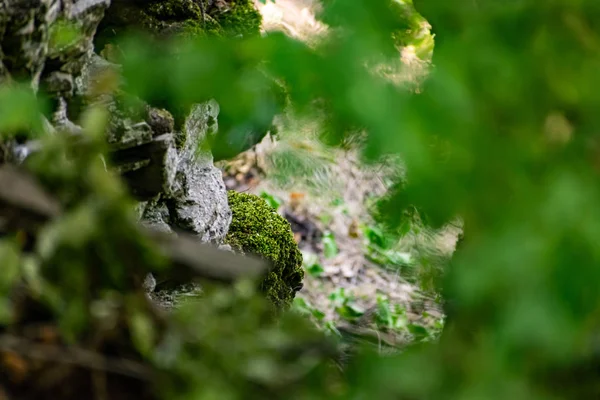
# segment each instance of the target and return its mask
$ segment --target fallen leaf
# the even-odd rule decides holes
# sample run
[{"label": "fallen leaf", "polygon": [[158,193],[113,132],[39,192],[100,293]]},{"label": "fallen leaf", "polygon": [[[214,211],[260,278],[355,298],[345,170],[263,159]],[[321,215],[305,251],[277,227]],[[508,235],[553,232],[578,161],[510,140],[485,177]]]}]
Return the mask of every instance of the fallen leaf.
[{"label": "fallen leaf", "polygon": [[348,228],[348,236],[352,238],[359,238],[360,234],[359,224],[357,219],[353,219]]}]

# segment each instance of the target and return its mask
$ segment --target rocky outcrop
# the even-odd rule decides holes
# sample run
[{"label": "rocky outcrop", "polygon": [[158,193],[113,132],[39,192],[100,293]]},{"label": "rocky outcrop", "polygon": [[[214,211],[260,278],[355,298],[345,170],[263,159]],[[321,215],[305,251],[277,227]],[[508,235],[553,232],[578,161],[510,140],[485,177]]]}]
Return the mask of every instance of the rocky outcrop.
[{"label": "rocky outcrop", "polygon": [[75,78],[79,76],[83,67],[87,62],[93,46],[93,38],[97,27],[110,3],[110,0],[19,0],[13,1],[4,0],[0,5],[0,83],[15,80],[29,82],[34,92],[41,88],[54,100],[57,111],[64,106],[63,101],[73,95]]},{"label": "rocky outcrop", "polygon": [[[143,223],[164,232],[187,232],[203,242],[221,243],[227,232],[231,219],[225,187],[219,170],[214,167],[210,151],[199,151],[199,147],[215,129],[219,108],[215,102],[197,105],[189,112],[182,127],[176,132],[173,116],[167,111],[153,107],[129,96],[119,89],[120,66],[94,53],[94,41],[97,28],[110,4],[110,0],[19,0],[10,2],[0,1],[0,84],[16,80],[28,82],[33,91],[42,91],[52,100],[52,112],[47,125],[49,135],[58,131],[77,136],[83,131],[76,123],[83,110],[92,105],[102,104],[111,116],[105,136],[110,147],[107,164],[121,174],[134,196],[140,201],[139,214]],[[36,143],[3,143],[3,161],[20,162],[36,149]],[[188,14],[198,8],[197,3],[189,2]],[[149,290],[155,285],[151,280],[146,281]]]},{"label": "rocky outcrop", "polygon": [[[213,164],[214,158],[210,148],[214,145],[222,149],[217,157],[226,158],[250,147],[269,131],[272,118],[285,105],[285,91],[274,83],[264,99],[265,116],[241,126],[226,115],[221,115],[223,132],[216,136],[220,106],[214,101],[194,105],[188,110],[177,110],[177,119],[167,110],[158,108],[126,93],[121,87],[119,57],[114,57],[109,31],[114,33],[131,26],[149,30],[158,36],[185,33],[224,36],[247,36],[259,33],[260,16],[249,0],[196,2],[188,0],[115,1],[109,8],[109,0],[11,0],[0,0],[0,84],[16,79],[28,81],[34,92],[42,91],[52,100],[52,112],[47,121],[47,134],[66,134],[83,141],[82,128],[76,124],[87,108],[100,105],[108,111],[108,122],[105,133],[109,149],[105,167],[115,169],[123,178],[132,194],[139,202],[137,209],[140,222],[162,235],[159,240],[165,243],[178,236],[167,250],[172,262],[194,269],[199,262],[204,275],[210,268],[205,257],[192,263],[198,252],[191,250],[197,241],[217,245],[226,250],[259,255],[277,268],[262,283],[268,298],[281,309],[289,306],[302,281],[301,256],[284,220],[254,201],[237,201],[238,218],[231,233],[232,213],[221,173]],[[186,285],[191,279],[188,273],[182,279],[149,275],[143,283],[148,292],[171,288],[157,297],[164,305],[171,306],[179,292],[198,292],[198,287]],[[21,162],[38,147],[35,142],[2,143],[1,162]],[[232,263],[224,259],[212,263],[221,266],[218,272],[212,271],[212,278],[224,276]],[[246,242],[244,236],[262,238],[261,244]],[[270,252],[258,252],[266,242]],[[248,199],[230,193],[229,199]],[[229,246],[222,243],[229,231]],[[95,53],[94,46],[103,48],[101,54]]]},{"label": "rocky outcrop", "polygon": [[[219,107],[214,101],[192,107],[180,132],[175,131],[173,118],[168,111],[155,108],[131,98],[118,90],[112,92],[99,90],[99,82],[106,82],[111,74],[118,74],[119,66],[91,53],[76,82],[74,92],[77,96],[70,102],[80,108],[100,103],[109,109],[110,119],[106,135],[111,150],[109,155],[111,163],[122,175],[135,197],[141,201],[140,210],[141,219],[147,224],[166,232],[182,231],[194,234],[203,242],[220,243],[226,234],[231,218],[224,184],[220,172],[214,165],[210,151],[199,149],[209,135],[215,132]],[[63,112],[62,120],[65,126],[70,121]]]},{"label": "rocky outcrop", "polygon": [[183,144],[178,152],[178,156],[174,178],[169,189],[147,203],[142,212],[142,219],[164,231],[185,231],[195,234],[204,242],[220,243],[227,233],[228,228],[231,221],[231,212],[227,203],[226,190],[220,171],[213,164],[211,152],[203,149],[197,144],[205,142],[207,136],[215,131],[218,112],[218,106],[214,101],[209,103],[194,106],[185,122],[183,129],[178,135],[183,137]]},{"label": "rocky outcrop", "polygon": [[[227,232],[231,217],[224,185],[219,170],[215,168],[209,151],[198,151],[198,147],[216,127],[216,120],[219,110],[215,102],[195,106],[190,112],[180,133],[175,131],[173,118],[168,111],[151,107],[120,92],[116,83],[120,67],[93,53],[93,42],[96,29],[109,5],[109,0],[41,0],[32,2],[20,1],[6,8],[8,12],[0,17],[0,39],[1,59],[0,78],[4,81],[14,79],[27,79],[35,90],[41,88],[54,100],[53,127],[76,134],[81,130],[74,122],[85,107],[95,104],[103,104],[111,116],[106,138],[111,147],[110,159],[129,185],[133,195],[143,202],[141,215],[143,220],[166,231],[184,231],[195,234],[202,241],[220,243]],[[70,41],[63,38],[72,29],[79,33]],[[195,5],[184,9],[189,13],[199,7]]]}]

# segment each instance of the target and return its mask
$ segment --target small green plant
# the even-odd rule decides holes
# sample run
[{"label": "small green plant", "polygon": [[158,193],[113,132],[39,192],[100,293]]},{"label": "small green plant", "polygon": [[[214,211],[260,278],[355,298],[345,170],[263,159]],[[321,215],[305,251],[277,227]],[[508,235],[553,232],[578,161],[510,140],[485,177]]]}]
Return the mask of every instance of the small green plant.
[{"label": "small green plant", "polygon": [[401,268],[412,267],[415,265],[415,260],[410,252],[399,250],[399,237],[385,231],[378,225],[363,226],[363,235],[365,239],[365,254],[368,259],[379,265],[389,267],[389,266]]},{"label": "small green plant", "polygon": [[307,300],[301,297],[295,297],[292,307],[292,310],[297,312],[303,315],[311,317],[315,320],[316,323],[322,322],[325,316],[325,313],[314,306]]},{"label": "small green plant", "polygon": [[405,329],[409,323],[407,318],[405,309],[398,304],[392,305],[386,296],[379,295],[377,298],[377,310],[375,314],[375,323],[379,329],[388,330],[392,331]]},{"label": "small green plant", "polygon": [[312,276],[317,277],[321,275],[324,271],[323,267],[320,263],[317,255],[313,253],[303,252],[303,265],[305,270]]},{"label": "small green plant", "polygon": [[323,251],[326,258],[333,258],[338,254],[339,250],[336,243],[334,234],[328,231],[323,234],[322,242],[323,246]]},{"label": "small green plant", "polygon": [[280,206],[283,204],[283,200],[277,196],[275,195],[270,194],[265,191],[262,191],[260,195],[261,198],[265,200],[268,204],[276,210],[279,210]]},{"label": "small green plant", "polygon": [[[400,334],[407,334],[411,336],[413,341],[418,342],[426,342],[436,340],[443,328],[444,322],[442,318],[434,319],[431,325],[425,325],[414,323],[409,320],[404,307],[398,304],[392,304],[387,296],[380,295],[377,299],[377,307],[374,320],[377,329],[388,332]],[[425,311],[422,317],[430,317]]]},{"label": "small green plant", "polygon": [[330,203],[330,206],[335,207],[340,206],[344,204],[344,199],[339,197],[335,197]]},{"label": "small green plant", "polygon": [[356,304],[355,299],[353,295],[346,292],[346,290],[342,287],[333,292],[329,296],[329,300],[333,303],[336,313],[343,319],[350,322],[356,321],[359,318],[364,314],[365,310]]},{"label": "small green plant", "polygon": [[333,216],[329,213],[326,213],[322,214],[318,217],[320,222],[325,226],[327,226],[331,224],[333,220]]}]

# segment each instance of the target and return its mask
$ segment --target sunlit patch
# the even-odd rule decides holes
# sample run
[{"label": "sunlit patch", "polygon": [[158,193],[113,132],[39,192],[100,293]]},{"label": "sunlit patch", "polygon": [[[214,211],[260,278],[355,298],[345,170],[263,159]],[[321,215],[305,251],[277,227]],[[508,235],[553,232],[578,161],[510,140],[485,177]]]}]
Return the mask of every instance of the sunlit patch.
[{"label": "sunlit patch", "polygon": [[263,24],[262,28],[264,32],[269,32],[280,31],[293,38],[309,43],[315,41],[327,33],[328,27],[324,24],[317,20],[315,16],[318,10],[319,3],[312,0],[277,0],[273,1],[269,0],[263,4],[260,0],[255,0],[256,6],[262,15],[263,19]]},{"label": "sunlit patch", "polygon": [[[319,1],[313,0],[268,0],[264,2],[260,0],[253,0],[263,18],[262,33],[277,32],[282,32],[290,37],[301,41],[309,45],[315,45],[329,33],[329,27],[317,19],[318,12],[321,5]],[[414,36],[416,44],[398,48],[398,61],[369,67],[372,72],[397,85],[408,86],[418,92],[418,84],[427,74],[433,38],[430,31],[431,27],[427,22],[423,21]]]}]

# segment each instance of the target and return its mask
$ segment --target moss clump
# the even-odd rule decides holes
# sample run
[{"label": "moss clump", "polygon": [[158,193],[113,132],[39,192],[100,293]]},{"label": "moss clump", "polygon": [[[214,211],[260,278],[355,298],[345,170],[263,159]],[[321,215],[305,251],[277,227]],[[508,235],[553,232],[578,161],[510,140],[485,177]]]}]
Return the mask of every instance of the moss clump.
[{"label": "moss clump", "polygon": [[229,2],[231,9],[227,12],[218,15],[216,19],[223,30],[223,35],[235,37],[240,35],[244,37],[256,36],[260,34],[260,28],[262,21],[261,15],[254,6],[251,0],[234,0]]},{"label": "moss clump", "polygon": [[[224,1],[227,7],[223,8],[216,7],[214,1],[210,7],[206,0],[152,0],[143,3],[127,2],[114,2],[107,11],[103,20],[99,26],[95,41],[98,52],[107,44],[114,41],[118,35],[129,29],[140,30],[157,37],[174,36],[190,37],[205,36],[222,37],[255,36],[259,34],[262,21],[261,15],[254,6],[251,0],[240,0]],[[204,6],[200,6],[200,1],[205,1]]]},{"label": "moss clump", "polygon": [[302,267],[302,256],[294,239],[289,222],[281,216],[261,198],[254,195],[229,191],[228,196],[229,205],[232,211],[232,221],[225,242],[233,248],[246,254],[252,254],[260,256],[272,263],[273,268],[262,283],[262,290],[273,304],[280,309],[284,309],[290,306],[294,298],[296,292],[301,286],[304,273]]}]

